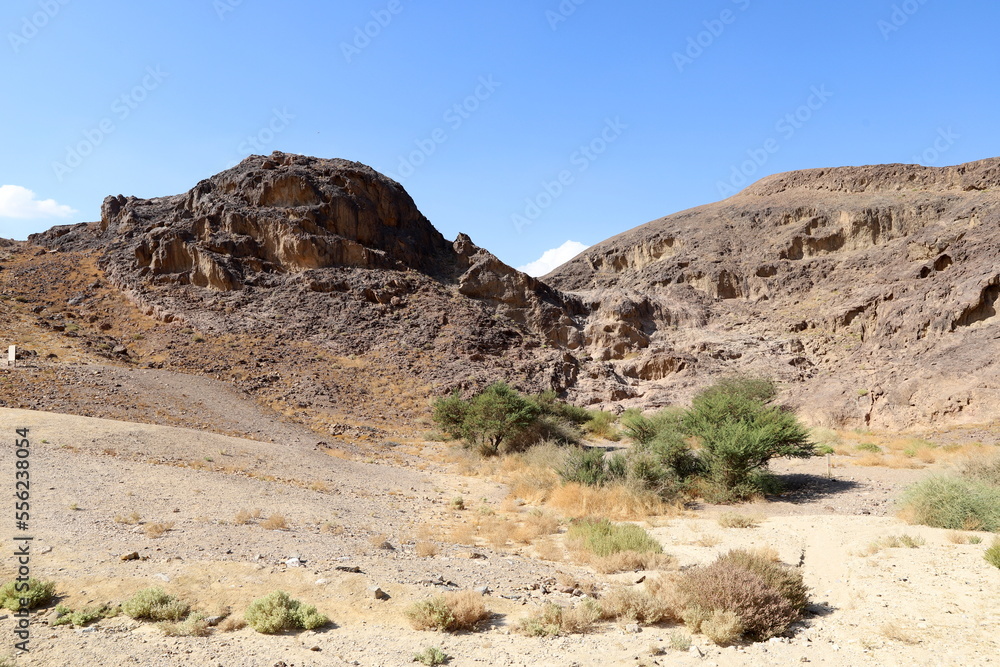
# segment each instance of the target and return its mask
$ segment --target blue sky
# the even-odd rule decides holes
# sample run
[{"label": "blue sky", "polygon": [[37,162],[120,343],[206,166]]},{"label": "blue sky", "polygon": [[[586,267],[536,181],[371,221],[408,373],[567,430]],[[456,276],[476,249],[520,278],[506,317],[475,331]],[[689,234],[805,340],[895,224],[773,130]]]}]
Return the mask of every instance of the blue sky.
[{"label": "blue sky", "polygon": [[997,125],[1000,5],[964,0],[843,0],[839,2],[530,0],[495,2],[183,0],[166,3],[125,3],[100,0],[7,0],[0,9],[0,62],[5,90],[0,100],[0,236],[20,238],[55,224],[96,220],[105,195],[159,196],[180,193],[252,153],[281,151],[358,160],[398,179],[437,228],[449,239],[463,231],[511,265],[524,265],[568,241],[589,245],[658,217],[716,200],[767,174],[805,168],[897,162],[942,166],[1000,155]]}]

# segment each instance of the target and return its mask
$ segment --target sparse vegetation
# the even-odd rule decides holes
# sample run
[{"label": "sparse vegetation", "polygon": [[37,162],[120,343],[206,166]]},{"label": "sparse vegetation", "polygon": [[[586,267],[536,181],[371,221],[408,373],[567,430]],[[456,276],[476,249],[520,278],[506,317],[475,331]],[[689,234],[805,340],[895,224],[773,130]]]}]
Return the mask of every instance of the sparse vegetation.
[{"label": "sparse vegetation", "polygon": [[55,582],[29,578],[27,582],[12,580],[0,586],[0,608],[5,608],[12,611],[19,611],[22,607],[22,601],[26,602],[26,608],[30,610],[47,605],[54,598]]},{"label": "sparse vegetation", "polygon": [[521,619],[515,627],[516,631],[530,637],[541,637],[583,633],[587,632],[602,615],[599,605],[591,599],[573,607],[565,607],[552,603],[548,603],[535,613],[528,617]]},{"label": "sparse vegetation", "polygon": [[255,630],[263,634],[274,634],[282,631],[299,629],[312,630],[326,625],[330,622],[329,618],[319,613],[314,606],[304,604],[291,598],[288,594],[282,591],[274,591],[266,596],[254,600],[247,609],[244,615],[245,621]]},{"label": "sparse vegetation", "polygon": [[725,512],[720,515],[717,520],[720,526],[727,528],[753,528],[758,526],[761,521],[760,517],[734,512]]},{"label": "sparse vegetation", "polygon": [[600,602],[601,618],[648,624],[652,624],[674,619],[674,614],[669,604],[663,599],[652,594],[648,590],[632,587],[617,587],[602,596]]},{"label": "sparse vegetation", "polygon": [[122,604],[121,610],[125,615],[137,620],[166,621],[179,621],[187,616],[190,611],[190,605],[168,594],[159,587],[151,587],[138,592],[131,598]]},{"label": "sparse vegetation", "polygon": [[261,510],[257,509],[250,511],[243,509],[239,510],[235,516],[235,523],[238,525],[243,525],[251,523],[256,520],[259,520],[262,516]]},{"label": "sparse vegetation", "polygon": [[917,548],[926,544],[926,540],[922,537],[903,534],[896,536],[889,536],[881,538],[869,544],[865,551],[865,555],[872,555],[884,549],[893,548]]},{"label": "sparse vegetation", "polygon": [[52,626],[67,625],[72,625],[76,627],[82,627],[99,620],[116,616],[121,612],[121,607],[106,604],[87,606],[77,612],[61,604],[56,606],[56,620],[52,622]]},{"label": "sparse vegetation", "polygon": [[450,632],[465,630],[474,630],[490,617],[491,613],[486,607],[481,595],[473,591],[461,591],[463,592],[448,593],[412,604],[404,613],[415,630],[434,630]]}]

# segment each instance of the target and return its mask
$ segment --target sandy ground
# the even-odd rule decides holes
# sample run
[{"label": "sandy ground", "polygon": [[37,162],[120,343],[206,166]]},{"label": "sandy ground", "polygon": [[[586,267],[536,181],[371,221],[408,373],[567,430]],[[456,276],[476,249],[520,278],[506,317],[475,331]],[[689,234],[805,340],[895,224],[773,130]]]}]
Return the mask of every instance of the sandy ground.
[{"label": "sandy ground", "polygon": [[[32,617],[31,653],[18,657],[16,665],[291,666],[412,664],[413,653],[435,645],[454,657],[452,665],[786,665],[808,663],[836,665],[986,665],[999,661],[1000,573],[981,558],[992,537],[983,533],[981,544],[954,544],[944,530],[905,525],[891,515],[891,501],[901,487],[927,471],[837,467],[832,480],[818,483],[827,470],[823,459],[783,464],[781,471],[811,485],[784,501],[743,506],[738,511],[760,517],[757,528],[722,529],[715,516],[732,508],[702,507],[681,516],[653,518],[649,529],[683,567],[708,562],[733,547],[772,546],[786,563],[800,564],[814,603],[792,635],[757,644],[720,649],[697,635],[689,652],[670,649],[671,635],[687,633],[677,626],[645,627],[637,634],[616,623],[604,624],[591,634],[549,639],[527,638],[512,632],[513,624],[545,601],[571,603],[554,580],[634,583],[642,572],[605,577],[570,562],[538,560],[527,546],[460,545],[447,538],[446,528],[473,521],[474,510],[457,511],[449,503],[457,494],[500,515],[528,511],[502,503],[508,492],[501,483],[449,473],[442,465],[444,444],[406,444],[382,460],[352,460],[322,446],[308,431],[266,433],[267,443],[199,431],[2,408],[0,431],[10,443],[17,428],[31,429],[33,575],[56,581],[58,594],[69,607],[123,599],[140,588],[158,584],[210,614],[230,608],[239,612],[254,598],[280,588],[328,613],[335,624],[320,631],[263,637],[249,628],[202,638],[170,638],[151,625],[120,618],[104,620],[86,630],[50,626],[51,610]],[[402,613],[407,605],[439,591],[488,586],[487,604],[496,616],[482,632],[449,635],[411,630]],[[889,548],[867,556],[867,546],[881,537],[905,534],[927,540],[917,548]],[[0,656],[12,653],[14,619],[3,611]],[[423,558],[414,551],[417,540],[436,542],[440,553]],[[260,523],[272,514],[284,515],[288,528],[267,531]],[[7,446],[0,464],[13,487],[14,455]],[[157,539],[144,532],[150,523],[173,523],[173,528]],[[259,510],[262,518],[243,525],[234,520],[239,511]],[[0,579],[10,579],[15,565],[11,556],[0,559]],[[15,531],[9,520],[0,533],[8,555]],[[391,598],[376,601],[371,586],[381,587]],[[120,556],[137,551],[141,560],[122,561]],[[134,511],[140,524],[122,523]],[[249,415],[246,420],[266,422],[266,415]],[[299,568],[286,564],[294,556],[304,563]],[[456,586],[434,585],[439,578]]]}]

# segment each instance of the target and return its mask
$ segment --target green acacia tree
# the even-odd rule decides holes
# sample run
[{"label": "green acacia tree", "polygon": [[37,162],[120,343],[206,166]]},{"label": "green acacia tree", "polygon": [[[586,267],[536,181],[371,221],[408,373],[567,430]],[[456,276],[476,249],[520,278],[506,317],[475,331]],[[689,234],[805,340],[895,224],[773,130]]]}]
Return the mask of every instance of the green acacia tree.
[{"label": "green acacia tree", "polygon": [[499,453],[501,445],[534,423],[542,411],[537,402],[525,397],[505,383],[497,382],[487,387],[484,391],[467,401],[461,398],[457,392],[434,403],[434,419],[452,436],[462,439],[469,445],[478,446],[483,453],[491,456]]}]

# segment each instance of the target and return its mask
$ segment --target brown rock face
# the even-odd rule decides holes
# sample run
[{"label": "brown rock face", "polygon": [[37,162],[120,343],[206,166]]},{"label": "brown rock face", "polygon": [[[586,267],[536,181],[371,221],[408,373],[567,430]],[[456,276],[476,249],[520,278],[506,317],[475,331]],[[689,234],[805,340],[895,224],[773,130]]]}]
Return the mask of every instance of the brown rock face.
[{"label": "brown rock face", "polygon": [[996,304],[1000,291],[1000,195],[1000,158],[940,169],[898,165],[801,171],[768,177],[728,200],[665,217],[603,242],[544,278],[550,285],[599,304],[597,318],[616,300],[644,305],[634,310],[618,308],[604,317],[611,334],[600,346],[625,377],[636,377],[645,402],[668,402],[720,372],[763,372],[797,384],[791,397],[818,422],[896,427],[948,421],[985,421],[999,418],[1000,370]]},{"label": "brown rock face", "polygon": [[224,291],[236,289],[258,274],[294,273],[335,266],[346,266],[400,270],[412,269],[431,274],[442,269],[451,247],[421,214],[401,186],[361,164],[340,160],[325,160],[276,153],[268,158],[254,158],[201,183],[185,195],[149,200],[108,196],[102,208],[101,229],[117,239],[112,255],[130,254],[141,276],[151,276],[157,284],[189,284]]}]

